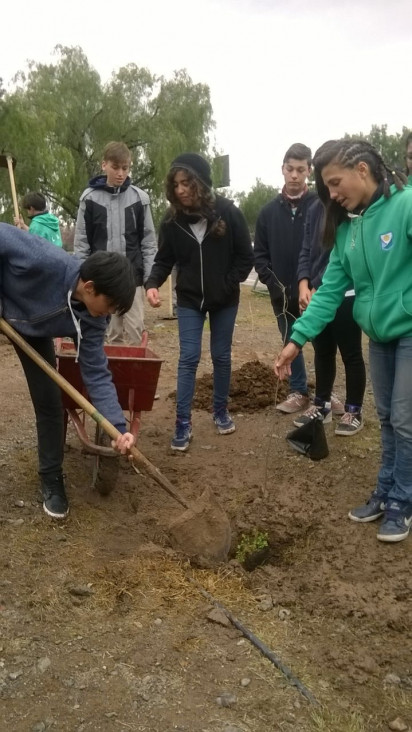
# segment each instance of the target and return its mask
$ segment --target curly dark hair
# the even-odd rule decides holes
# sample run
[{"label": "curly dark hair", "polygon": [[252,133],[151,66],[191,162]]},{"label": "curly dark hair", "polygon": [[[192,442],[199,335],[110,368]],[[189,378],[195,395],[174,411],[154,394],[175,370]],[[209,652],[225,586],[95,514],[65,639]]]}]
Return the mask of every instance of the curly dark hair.
[{"label": "curly dark hair", "polygon": [[[226,223],[217,214],[215,208],[215,195],[213,191],[205,186],[201,182],[192,172],[185,168],[181,167],[172,167],[167,174],[165,184],[165,190],[166,196],[170,204],[166,217],[167,220],[175,220],[179,213],[196,213],[200,216],[212,222],[210,232],[216,236],[223,236],[226,230]],[[198,204],[195,210],[185,209],[179,201],[175,193],[175,177],[178,172],[184,172],[189,182],[190,190],[198,197]]]}]

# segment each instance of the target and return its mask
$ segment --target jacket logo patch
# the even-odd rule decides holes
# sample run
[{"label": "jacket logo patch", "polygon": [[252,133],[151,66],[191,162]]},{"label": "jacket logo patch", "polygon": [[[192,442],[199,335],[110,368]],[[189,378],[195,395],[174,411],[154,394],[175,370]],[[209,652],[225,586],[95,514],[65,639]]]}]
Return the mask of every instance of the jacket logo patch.
[{"label": "jacket logo patch", "polygon": [[386,251],[392,248],[394,242],[393,241],[393,232],[389,232],[384,234],[380,235],[381,247],[383,251]]}]

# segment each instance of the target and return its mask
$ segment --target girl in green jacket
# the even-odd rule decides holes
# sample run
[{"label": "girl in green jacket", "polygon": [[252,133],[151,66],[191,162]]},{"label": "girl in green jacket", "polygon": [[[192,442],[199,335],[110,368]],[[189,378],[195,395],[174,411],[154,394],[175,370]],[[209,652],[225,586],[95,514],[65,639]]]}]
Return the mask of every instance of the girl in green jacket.
[{"label": "girl in green jacket", "polygon": [[404,187],[406,176],[387,167],[376,149],[364,140],[344,140],[328,141],[317,151],[313,162],[318,193],[325,207],[324,245],[332,247],[331,257],[320,287],[314,295],[307,309],[295,324],[290,341],[275,361],[275,372],[282,379],[290,373],[290,365],[304,344],[316,336],[333,319],[346,291],[353,286],[355,290],[354,318],[369,337],[369,362],[376,406],[381,425],[382,457],[376,487],[366,503],[351,510],[348,518],[358,522],[370,522],[384,516],[376,538],[386,542],[396,542],[407,538],[412,521],[412,391],[410,384],[412,363],[412,188]]}]

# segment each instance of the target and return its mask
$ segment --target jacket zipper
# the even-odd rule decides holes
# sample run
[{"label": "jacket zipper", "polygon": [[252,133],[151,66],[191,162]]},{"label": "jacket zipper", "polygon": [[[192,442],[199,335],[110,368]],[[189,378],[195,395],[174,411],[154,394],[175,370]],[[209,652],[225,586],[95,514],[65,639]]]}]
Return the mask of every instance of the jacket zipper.
[{"label": "jacket zipper", "polygon": [[201,287],[202,297],[200,307],[202,309],[205,300],[204,285],[203,262],[203,254],[202,245],[208,234],[207,230],[203,239],[201,243],[193,234],[183,227],[177,222],[175,222],[178,227],[192,238],[197,243],[199,247],[200,257],[200,265]]},{"label": "jacket zipper", "polygon": [[[372,298],[372,305],[374,301],[374,284],[370,269],[368,263],[365,250],[364,241],[363,223],[364,219],[361,216],[360,236],[362,252],[366,270],[370,279],[371,284],[373,293]],[[370,321],[374,333],[376,333],[372,320],[372,306],[371,307]],[[356,287],[355,290],[356,293]]]}]

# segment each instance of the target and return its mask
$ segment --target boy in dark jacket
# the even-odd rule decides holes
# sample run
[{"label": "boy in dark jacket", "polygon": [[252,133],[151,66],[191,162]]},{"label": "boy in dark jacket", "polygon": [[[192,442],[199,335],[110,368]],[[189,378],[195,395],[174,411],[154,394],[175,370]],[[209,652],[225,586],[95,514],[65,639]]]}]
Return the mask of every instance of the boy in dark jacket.
[{"label": "boy in dark jacket", "polygon": [[135,272],[136,291],[133,305],[125,316],[113,315],[107,333],[107,341],[112,344],[126,342],[130,345],[140,345],[144,324],[144,293],[143,286],[149,276],[157,249],[155,232],[150,207],[150,200],[146,192],[131,184],[129,174],[131,163],[131,152],[123,142],[110,142],[105,147],[102,164],[103,174],[91,179],[88,187],[81,196],[75,231],[74,250],[77,257],[84,259],[96,251],[114,251],[126,256],[132,264]]},{"label": "boy in dark jacket", "polygon": [[[288,341],[292,325],[300,313],[297,273],[298,260],[303,239],[305,218],[308,209],[316,197],[314,193],[308,191],[307,180],[311,170],[311,150],[303,144],[295,143],[289,148],[284,157],[282,171],[285,182],[282,192],[262,209],[257,220],[254,245],[255,268],[261,282],[267,285],[283,342]],[[309,405],[306,373],[303,353],[293,361],[290,382],[290,393],[285,401],[277,405],[277,409],[286,413],[291,413],[305,410]]]},{"label": "boy in dark jacket", "polygon": [[[134,443],[133,435],[126,430],[126,422],[119,404],[104,350],[104,337],[108,315],[115,312],[122,314],[130,308],[135,294],[135,280],[132,266],[126,258],[117,253],[97,252],[83,262],[41,238],[0,223],[0,315],[42,356],[54,367],[56,362],[52,337],[73,337],[77,343],[79,364],[83,381],[94,405],[122,434],[113,446],[124,454]],[[24,370],[35,412],[38,440],[39,472],[43,496],[43,509],[52,518],[65,518],[69,511],[62,470],[64,439],[64,419],[60,388],[25,353],[15,346]]]}]

